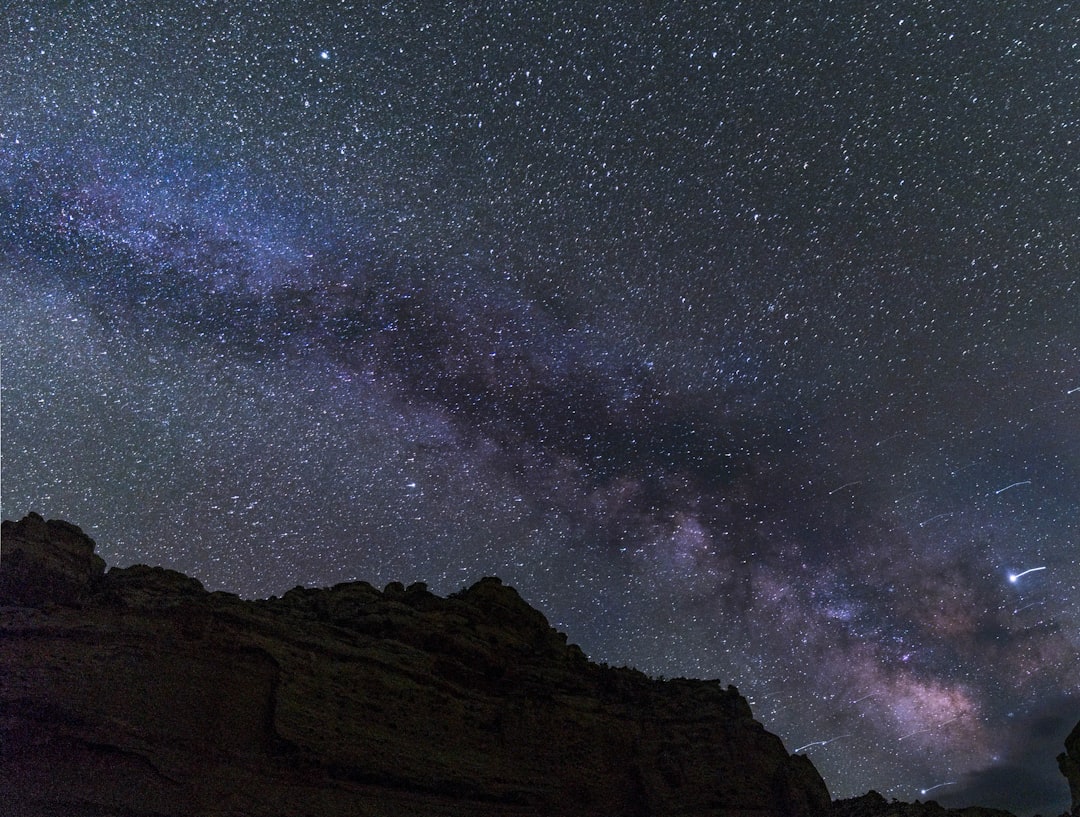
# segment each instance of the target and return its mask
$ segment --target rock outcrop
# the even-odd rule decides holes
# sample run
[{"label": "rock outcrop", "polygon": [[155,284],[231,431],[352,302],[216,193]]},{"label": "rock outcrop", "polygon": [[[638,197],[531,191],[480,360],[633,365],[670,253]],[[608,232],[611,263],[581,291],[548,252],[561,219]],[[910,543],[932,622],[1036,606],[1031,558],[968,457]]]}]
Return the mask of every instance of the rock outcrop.
[{"label": "rock outcrop", "polygon": [[873,790],[859,797],[835,801],[831,817],[1014,817],[1013,813],[1003,810],[975,806],[962,808],[945,808],[935,801],[907,803],[894,800],[889,802],[879,793]]},{"label": "rock outcrop", "polygon": [[419,585],[390,584],[383,592],[362,581],[319,590],[299,588],[262,602],[206,590],[195,580],[172,571],[142,566],[105,571],[91,540],[74,526],[33,516],[3,524],[0,569],[0,794],[7,817],[217,815],[722,815],[737,817],[823,815],[831,809],[826,786],[805,756],[789,756],[779,739],[764,730],[736,690],[711,681],[653,681],[637,671],[596,666],[510,588],[491,577],[445,599]]},{"label": "rock outcrop", "polygon": [[1080,723],[1078,723],[1067,737],[1065,743],[1066,751],[1057,757],[1060,770],[1068,781],[1072,800],[1071,813],[1074,817],[1080,817]]},{"label": "rock outcrop", "polygon": [[18,605],[39,605],[48,601],[70,603],[89,591],[90,585],[105,572],[105,562],[94,553],[95,543],[76,526],[61,520],[44,520],[41,516],[31,513],[16,525],[5,521],[3,531],[2,568],[0,572],[0,603]]}]

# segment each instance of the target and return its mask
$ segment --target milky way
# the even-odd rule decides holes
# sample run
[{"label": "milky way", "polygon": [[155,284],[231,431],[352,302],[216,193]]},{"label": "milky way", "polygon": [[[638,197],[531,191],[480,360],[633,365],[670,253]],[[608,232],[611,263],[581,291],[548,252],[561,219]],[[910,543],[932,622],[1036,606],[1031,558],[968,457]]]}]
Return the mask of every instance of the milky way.
[{"label": "milky way", "polygon": [[10,4],[0,23],[0,234],[4,517],[36,511],[83,525],[110,564],[160,563],[248,597],[349,580],[425,582],[444,595],[491,573],[514,585],[593,659],[666,676],[715,677],[739,687],[764,725],[812,759],[837,798],[876,789],[888,797],[1061,812],[1068,796],[1053,759],[1080,712],[1080,567],[1074,554],[1080,503],[1080,237],[1080,20],[1052,2],[998,3],[959,12],[938,3],[725,3],[617,8],[589,3],[407,4],[116,2]]}]

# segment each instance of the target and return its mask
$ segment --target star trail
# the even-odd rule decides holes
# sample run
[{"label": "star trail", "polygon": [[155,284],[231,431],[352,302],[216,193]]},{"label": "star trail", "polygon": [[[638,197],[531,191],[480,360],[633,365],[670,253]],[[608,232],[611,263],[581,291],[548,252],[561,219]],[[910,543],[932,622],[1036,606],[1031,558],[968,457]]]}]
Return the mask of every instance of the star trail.
[{"label": "star trail", "polygon": [[158,563],[251,598],[348,580],[424,582],[442,595],[498,574],[596,660],[660,675],[719,678],[748,696],[757,720],[814,761],[836,798],[863,794],[1060,813],[1069,797],[1053,759],[1080,714],[1080,570],[1074,542],[1080,531],[1080,221],[1080,18],[1065,4],[715,2],[706,4],[225,2],[9,3],[0,19],[0,243],[4,518],[35,511],[82,525],[109,564]]}]

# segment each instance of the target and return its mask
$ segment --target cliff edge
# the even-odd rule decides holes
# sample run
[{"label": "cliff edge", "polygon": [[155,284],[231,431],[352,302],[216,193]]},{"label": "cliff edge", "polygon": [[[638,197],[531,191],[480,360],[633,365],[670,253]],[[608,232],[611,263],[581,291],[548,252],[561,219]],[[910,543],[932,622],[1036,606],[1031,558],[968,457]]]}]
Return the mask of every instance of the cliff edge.
[{"label": "cliff edge", "polygon": [[1069,785],[1071,796],[1071,816],[1080,817],[1080,723],[1078,723],[1065,740],[1066,751],[1057,757],[1060,770],[1067,780]]},{"label": "cliff edge", "polygon": [[140,566],[106,571],[92,540],[74,525],[33,515],[3,524],[0,580],[0,779],[4,780],[4,813],[10,817],[216,815],[680,815],[742,817],[825,815],[831,808],[826,786],[805,756],[789,756],[778,738],[764,730],[736,690],[710,681],[655,681],[636,671],[593,665],[510,587],[491,577],[445,599],[419,585],[392,584],[381,591],[362,581],[320,590],[297,588],[279,597],[256,602],[204,589],[199,582],[174,571]]}]

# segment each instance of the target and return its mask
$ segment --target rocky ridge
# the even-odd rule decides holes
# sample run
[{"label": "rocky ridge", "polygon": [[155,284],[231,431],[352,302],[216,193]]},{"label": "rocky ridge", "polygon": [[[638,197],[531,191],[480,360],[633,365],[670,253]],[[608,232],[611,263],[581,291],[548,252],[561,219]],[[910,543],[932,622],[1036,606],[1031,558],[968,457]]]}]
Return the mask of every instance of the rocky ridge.
[{"label": "rocky ridge", "polygon": [[974,806],[972,807],[946,809],[935,801],[907,803],[895,800],[889,802],[879,793],[873,790],[862,796],[843,800],[834,801],[830,817],[1014,817],[1012,813],[1004,810]]},{"label": "rocky ridge", "polygon": [[106,570],[90,538],[74,525],[33,515],[3,525],[0,577],[0,777],[5,781],[2,812],[11,817],[197,815],[676,815],[747,817],[821,815],[831,808],[827,788],[807,758],[788,755],[780,740],[754,721],[748,705],[734,688],[707,681],[655,681],[636,671],[594,665],[512,589],[491,577],[445,599],[421,586],[392,584],[381,591],[362,581],[319,590],[299,588],[259,602],[204,590],[199,582],[174,571],[143,566]]},{"label": "rocky ridge", "polygon": [[[110,817],[344,815],[683,815],[697,817],[1010,817],[1007,812],[983,808],[945,809],[935,803],[888,802],[878,792],[831,803],[824,783],[806,756],[789,756],[779,739],[758,724],[738,691],[711,681],[654,680],[637,671],[594,665],[511,588],[490,577],[444,599],[422,585],[347,583],[327,589],[295,588],[279,598],[249,602],[227,593],[207,592],[197,580],[171,570],[140,565],[106,570],[92,540],[73,524],[32,514],[17,522],[4,521],[0,539],[0,814],[16,817]],[[1057,760],[1072,789],[1073,817],[1080,817],[1080,723]]]},{"label": "rocky ridge", "polygon": [[1065,739],[1066,751],[1058,756],[1057,760],[1061,771],[1068,781],[1072,800],[1071,813],[1073,817],[1080,817],[1080,722]]}]

